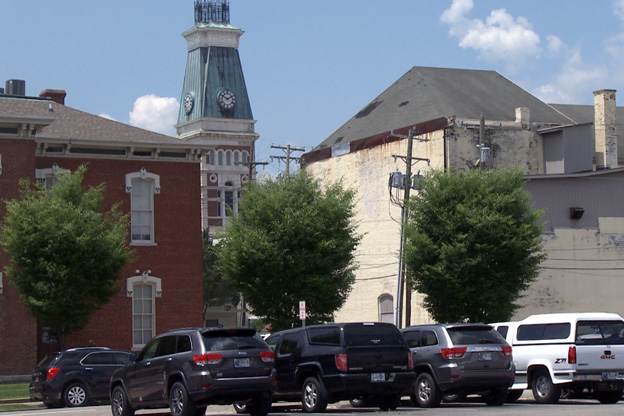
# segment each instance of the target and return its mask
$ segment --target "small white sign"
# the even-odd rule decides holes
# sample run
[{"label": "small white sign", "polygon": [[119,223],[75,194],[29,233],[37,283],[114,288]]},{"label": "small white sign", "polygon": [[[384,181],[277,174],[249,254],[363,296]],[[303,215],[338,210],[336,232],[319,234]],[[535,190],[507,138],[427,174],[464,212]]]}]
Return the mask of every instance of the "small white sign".
[{"label": "small white sign", "polygon": [[306,308],[305,301],[300,301],[299,304],[299,314],[300,320],[305,320],[306,318]]}]

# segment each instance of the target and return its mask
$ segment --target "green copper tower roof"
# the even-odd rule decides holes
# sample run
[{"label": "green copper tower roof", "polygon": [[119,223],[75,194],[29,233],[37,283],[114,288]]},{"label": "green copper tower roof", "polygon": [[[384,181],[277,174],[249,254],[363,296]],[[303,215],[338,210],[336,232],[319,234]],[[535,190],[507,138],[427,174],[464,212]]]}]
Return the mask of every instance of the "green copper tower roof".
[{"label": "green copper tower roof", "polygon": [[219,1],[197,0],[195,4],[195,25],[183,34],[187,41],[188,53],[178,119],[178,124],[201,118],[253,120],[253,117],[238,50],[239,37],[245,32],[229,24],[229,2],[224,0]]}]

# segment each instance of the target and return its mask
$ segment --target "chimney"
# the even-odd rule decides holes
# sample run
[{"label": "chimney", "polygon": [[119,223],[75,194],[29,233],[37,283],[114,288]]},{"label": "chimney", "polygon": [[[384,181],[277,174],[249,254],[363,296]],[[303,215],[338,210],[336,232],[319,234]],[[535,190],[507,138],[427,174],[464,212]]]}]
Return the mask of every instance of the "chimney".
[{"label": "chimney", "polygon": [[615,96],[616,90],[603,89],[594,92],[594,112],[595,120],[594,124],[595,132],[595,141],[596,163],[597,168],[617,168],[618,164],[618,152],[616,128],[616,101]]},{"label": "chimney", "polygon": [[49,98],[53,101],[59,104],[64,105],[65,103],[66,91],[64,90],[46,89],[40,93],[38,97],[45,98]]},{"label": "chimney", "polygon": [[520,123],[524,126],[528,126],[530,122],[530,109],[527,107],[518,107],[515,109],[516,123]]},{"label": "chimney", "polygon": [[25,81],[23,80],[11,79],[12,80],[7,80],[5,84],[6,94],[8,95],[25,96]]}]

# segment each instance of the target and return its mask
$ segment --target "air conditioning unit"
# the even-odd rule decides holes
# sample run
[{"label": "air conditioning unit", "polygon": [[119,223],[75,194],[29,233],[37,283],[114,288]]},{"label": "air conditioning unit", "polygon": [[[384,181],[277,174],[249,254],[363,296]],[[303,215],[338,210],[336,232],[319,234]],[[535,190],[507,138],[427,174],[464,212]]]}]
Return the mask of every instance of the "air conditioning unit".
[{"label": "air conditioning unit", "polygon": [[11,79],[12,80],[7,80],[5,86],[7,96],[8,95],[25,96],[25,81],[23,80]]}]

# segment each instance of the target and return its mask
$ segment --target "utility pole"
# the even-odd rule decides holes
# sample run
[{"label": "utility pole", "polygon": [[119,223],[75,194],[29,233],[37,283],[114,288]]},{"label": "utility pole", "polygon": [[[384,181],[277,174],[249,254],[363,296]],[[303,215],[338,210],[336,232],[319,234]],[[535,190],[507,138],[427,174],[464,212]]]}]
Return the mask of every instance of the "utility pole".
[{"label": "utility pole", "polygon": [[286,164],[286,168],[285,172],[288,177],[290,170],[290,160],[294,160],[298,161],[300,159],[296,157],[291,157],[291,151],[300,151],[302,152],[306,150],[303,148],[290,147],[292,146],[288,145],[285,147],[281,146],[277,146],[271,145],[271,148],[280,149],[285,151],[286,156],[270,156],[271,160],[276,159],[280,160],[284,160]]},{"label": "utility pole", "polygon": [[[425,158],[413,157],[413,144],[415,132],[414,129],[410,129],[407,136],[408,142],[407,153],[406,157],[398,156],[394,155],[395,161],[397,157],[405,160],[406,166],[406,173],[403,180],[403,190],[404,188],[403,203],[395,203],[401,206],[401,226],[400,237],[399,260],[399,266],[397,280],[397,305],[395,308],[395,323],[397,327],[402,328],[403,304],[403,294],[405,290],[405,311],[406,315],[405,322],[408,327],[411,323],[411,291],[404,259],[404,249],[406,241],[405,229],[408,219],[408,210],[407,206],[410,196],[410,190],[412,186],[412,163],[420,161],[425,161],[429,164],[430,160]],[[429,141],[426,139],[416,139],[422,142]]]}]

